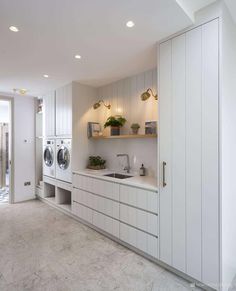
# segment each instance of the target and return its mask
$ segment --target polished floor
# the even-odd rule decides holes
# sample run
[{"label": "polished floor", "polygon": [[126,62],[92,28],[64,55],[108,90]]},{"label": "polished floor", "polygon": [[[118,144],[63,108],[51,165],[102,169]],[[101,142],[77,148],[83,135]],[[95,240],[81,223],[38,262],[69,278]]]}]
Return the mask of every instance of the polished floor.
[{"label": "polished floor", "polygon": [[173,291],[200,290],[184,280],[164,270],[164,269],[105,237],[45,204],[37,200],[29,202],[11,205],[5,204],[0,204],[0,291],[19,291],[32,291],[36,290],[49,291],[68,291],[72,290],[79,291],[107,291],[111,290],[138,291]]}]

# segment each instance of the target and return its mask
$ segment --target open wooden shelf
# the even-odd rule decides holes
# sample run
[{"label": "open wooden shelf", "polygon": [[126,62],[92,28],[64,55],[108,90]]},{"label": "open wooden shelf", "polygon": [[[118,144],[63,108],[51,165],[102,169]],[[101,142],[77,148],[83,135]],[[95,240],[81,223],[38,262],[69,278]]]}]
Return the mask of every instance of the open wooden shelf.
[{"label": "open wooden shelf", "polygon": [[125,139],[142,138],[156,138],[157,136],[157,134],[130,134],[128,135],[124,135],[108,136],[96,136],[90,138],[97,140],[102,139]]}]

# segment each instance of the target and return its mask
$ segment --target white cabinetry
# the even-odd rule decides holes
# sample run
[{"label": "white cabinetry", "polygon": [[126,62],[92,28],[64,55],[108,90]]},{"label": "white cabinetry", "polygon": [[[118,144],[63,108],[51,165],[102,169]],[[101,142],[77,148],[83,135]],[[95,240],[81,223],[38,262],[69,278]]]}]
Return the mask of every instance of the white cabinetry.
[{"label": "white cabinetry", "polygon": [[72,212],[82,219],[104,231],[116,237],[130,245],[158,259],[158,230],[159,226],[158,219],[158,196],[156,192],[146,190],[135,187],[128,186],[117,183],[106,181],[102,179],[89,177],[84,175],[74,174],[73,179]]},{"label": "white cabinetry", "polygon": [[46,137],[51,137],[55,136],[55,116],[56,118],[55,111],[55,92],[53,91],[43,96],[43,118],[44,116],[43,123],[44,133],[42,134]]},{"label": "white cabinetry", "polygon": [[70,84],[56,90],[56,135],[59,136],[71,137],[72,133],[72,84]]},{"label": "white cabinetry", "polygon": [[219,62],[218,29],[218,21],[217,19],[171,39],[160,44],[159,51],[159,108],[160,113],[159,128],[159,149],[161,181],[160,190],[160,260],[198,280],[212,287],[219,283],[219,188],[218,166],[219,160],[218,137],[219,133],[218,126],[219,119],[218,115],[219,85],[218,80],[219,76],[218,69]]}]

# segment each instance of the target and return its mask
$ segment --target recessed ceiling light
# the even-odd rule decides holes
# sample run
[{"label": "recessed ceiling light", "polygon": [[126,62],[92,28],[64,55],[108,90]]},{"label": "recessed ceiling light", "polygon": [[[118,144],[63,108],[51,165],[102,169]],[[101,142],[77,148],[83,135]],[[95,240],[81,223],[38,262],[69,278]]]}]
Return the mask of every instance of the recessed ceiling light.
[{"label": "recessed ceiling light", "polygon": [[49,75],[45,74],[42,76],[45,78],[49,78]]},{"label": "recessed ceiling light", "polygon": [[128,21],[126,24],[127,27],[130,28],[134,27],[135,25],[136,24],[132,21]]},{"label": "recessed ceiling light", "polygon": [[77,59],[81,59],[81,56],[79,55],[75,55],[76,60]]},{"label": "recessed ceiling light", "polygon": [[13,32],[18,32],[20,30],[15,26],[10,26],[9,29],[10,30]]}]

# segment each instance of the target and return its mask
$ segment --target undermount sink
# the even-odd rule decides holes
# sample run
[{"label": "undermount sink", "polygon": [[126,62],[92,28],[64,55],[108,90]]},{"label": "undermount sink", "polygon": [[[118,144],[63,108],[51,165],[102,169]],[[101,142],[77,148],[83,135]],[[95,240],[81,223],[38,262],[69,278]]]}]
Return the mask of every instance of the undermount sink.
[{"label": "undermount sink", "polygon": [[133,177],[133,176],[122,174],[116,173],[113,173],[104,175],[104,176],[120,179],[124,179]]}]

